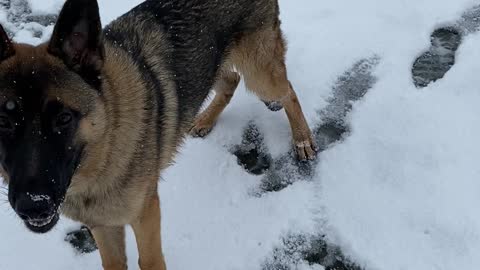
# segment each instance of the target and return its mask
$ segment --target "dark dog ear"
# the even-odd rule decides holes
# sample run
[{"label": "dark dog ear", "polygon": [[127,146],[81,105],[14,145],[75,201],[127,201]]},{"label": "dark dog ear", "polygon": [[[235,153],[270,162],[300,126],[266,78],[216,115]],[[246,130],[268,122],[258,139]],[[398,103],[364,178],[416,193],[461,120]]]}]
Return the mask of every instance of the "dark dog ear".
[{"label": "dark dog ear", "polygon": [[15,49],[14,51],[13,45],[11,41],[3,27],[3,26],[0,25],[0,61],[2,61],[14,55],[15,53]]},{"label": "dark dog ear", "polygon": [[67,0],[60,14],[53,32],[48,49],[51,54],[62,59],[65,64],[81,75],[88,76],[98,74],[103,67],[104,55],[104,48],[102,40],[102,29],[99,12],[98,4],[96,0]]}]

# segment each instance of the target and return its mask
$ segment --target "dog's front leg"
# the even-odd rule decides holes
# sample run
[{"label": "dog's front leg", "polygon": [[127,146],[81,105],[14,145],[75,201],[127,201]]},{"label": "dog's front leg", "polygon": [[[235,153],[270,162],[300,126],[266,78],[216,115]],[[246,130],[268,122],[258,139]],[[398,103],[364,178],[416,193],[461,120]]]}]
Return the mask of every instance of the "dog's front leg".
[{"label": "dog's front leg", "polygon": [[154,195],[146,199],[143,209],[137,220],[136,220],[131,224],[134,231],[137,243],[139,255],[139,265],[142,270],[166,270],[166,266],[162,250],[161,239],[160,211],[158,195]]},{"label": "dog's front leg", "polygon": [[124,227],[96,227],[91,230],[100,252],[102,263],[104,270],[127,270],[127,261],[125,251],[125,234]]}]

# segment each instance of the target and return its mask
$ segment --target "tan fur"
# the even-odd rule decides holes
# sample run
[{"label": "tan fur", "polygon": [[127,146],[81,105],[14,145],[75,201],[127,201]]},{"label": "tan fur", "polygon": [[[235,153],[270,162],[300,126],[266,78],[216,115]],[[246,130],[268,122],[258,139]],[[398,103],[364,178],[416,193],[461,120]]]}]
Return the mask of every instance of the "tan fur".
[{"label": "tan fur", "polygon": [[[315,158],[316,146],[309,127],[305,119],[299,102],[295,92],[288,79],[285,62],[286,45],[280,29],[276,24],[273,29],[268,27],[251,34],[245,35],[233,47],[229,56],[230,62],[243,75],[247,88],[252,91],[263,101],[280,101],[284,107],[291,126],[294,146],[300,159],[303,160]],[[220,74],[215,89],[217,94],[207,109],[198,116],[191,130],[192,136],[205,136],[213,127],[220,114],[228,104],[233,95],[238,82],[237,74],[224,69]]]},{"label": "tan fur", "polygon": [[125,253],[125,230],[123,226],[111,227],[113,226],[102,226],[90,229],[93,235],[100,252],[102,263],[104,270],[127,270],[127,259]]},{"label": "tan fur", "polygon": [[[137,149],[123,147],[135,141],[148,147],[149,140],[143,140],[141,132],[147,128],[142,120],[145,112],[142,105],[147,102],[146,93],[142,91],[131,91],[131,89],[143,89],[142,82],[138,72],[130,72],[137,69],[123,53],[112,48],[106,51],[116,55],[108,57],[105,66],[105,84],[103,96],[104,101],[105,119],[97,119],[104,124],[95,123],[95,125],[106,125],[105,134],[91,134],[92,128],[81,129],[82,136],[96,138],[89,142],[86,150],[89,154],[85,158],[72,181],[71,186],[67,194],[67,200],[64,210],[66,215],[81,220],[91,227],[101,225],[118,226],[129,223],[135,218],[143,203],[135,198],[124,197],[122,193],[105,198],[103,194],[108,194],[115,190],[118,184],[118,179],[123,176],[128,168],[128,163],[133,159],[137,158],[136,153]],[[146,194],[148,183],[138,181],[121,192],[128,194]],[[155,159],[154,155],[145,157],[145,167],[152,171],[142,171],[139,177],[158,174],[153,168],[158,168],[158,164],[151,164]],[[85,207],[85,200],[90,198],[96,202],[89,206]],[[88,127],[93,125],[83,122],[80,127]],[[92,211],[91,207],[99,209]],[[89,121],[88,117],[83,121]],[[90,215],[95,212],[95,216]]]},{"label": "tan fur", "polygon": [[240,79],[240,75],[236,72],[230,71],[224,68],[220,73],[219,77],[214,87],[216,94],[213,100],[205,111],[202,112],[196,119],[192,128],[190,132],[193,136],[199,136],[201,137],[207,135],[211,130],[219,116],[224,109],[230,101],[239,83]]},{"label": "tan fur", "polygon": [[161,227],[159,223],[160,217],[159,199],[157,195],[152,196],[147,198],[142,211],[138,219],[131,224],[135,234],[138,248],[140,256],[139,263],[141,270],[166,270],[165,260],[162,252],[161,237]]},{"label": "tan fur", "polygon": [[[144,52],[146,58],[150,66],[155,73],[158,79],[165,84],[163,93],[165,96],[165,113],[160,116],[165,124],[163,131],[164,131],[162,143],[162,152],[159,160],[158,161],[160,171],[164,169],[169,165],[170,165],[177,150],[177,146],[182,142],[184,138],[183,134],[190,125],[192,123],[179,123],[180,127],[184,131],[179,134],[176,131],[176,122],[178,117],[177,112],[178,105],[177,100],[177,93],[172,79],[172,75],[165,63],[165,59],[159,56],[159,50],[166,53],[170,50],[164,45],[166,44],[164,34],[154,29],[150,29],[146,26],[144,26],[146,19],[141,16],[137,16],[135,20],[138,27],[143,28]],[[196,113],[192,112],[192,117]]]}]

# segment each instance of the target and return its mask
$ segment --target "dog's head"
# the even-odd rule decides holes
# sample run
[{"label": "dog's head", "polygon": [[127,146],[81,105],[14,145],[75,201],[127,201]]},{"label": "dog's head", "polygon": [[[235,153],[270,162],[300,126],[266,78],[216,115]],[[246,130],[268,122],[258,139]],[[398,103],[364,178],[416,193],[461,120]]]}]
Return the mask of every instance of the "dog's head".
[{"label": "dog's head", "polygon": [[60,14],[51,39],[48,43],[36,47],[11,42],[3,28],[0,26],[0,162],[5,179],[8,184],[8,197],[10,204],[29,229],[34,232],[45,233],[54,227],[58,220],[58,210],[63,201],[76,170],[80,164],[85,147],[102,134],[102,121],[104,113],[102,94],[102,75],[104,52],[98,6],[95,0],[68,0]]}]

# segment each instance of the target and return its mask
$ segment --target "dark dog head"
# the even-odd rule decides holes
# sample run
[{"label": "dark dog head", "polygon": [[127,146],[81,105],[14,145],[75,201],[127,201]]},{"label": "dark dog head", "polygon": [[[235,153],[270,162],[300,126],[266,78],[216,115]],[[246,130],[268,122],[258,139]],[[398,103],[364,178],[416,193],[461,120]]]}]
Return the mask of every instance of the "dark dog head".
[{"label": "dark dog head", "polygon": [[0,27],[0,163],[9,186],[8,199],[14,210],[31,231],[41,233],[49,231],[58,222],[58,212],[77,168],[82,158],[82,154],[92,137],[102,129],[101,116],[103,109],[101,93],[104,50],[101,40],[101,27],[96,0],[68,0],[60,15],[50,42],[36,47],[22,44],[15,44],[10,41],[4,29]]}]

